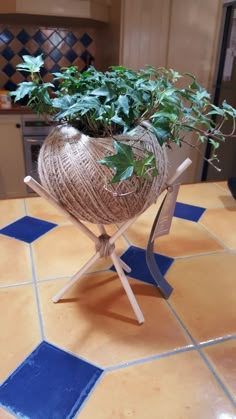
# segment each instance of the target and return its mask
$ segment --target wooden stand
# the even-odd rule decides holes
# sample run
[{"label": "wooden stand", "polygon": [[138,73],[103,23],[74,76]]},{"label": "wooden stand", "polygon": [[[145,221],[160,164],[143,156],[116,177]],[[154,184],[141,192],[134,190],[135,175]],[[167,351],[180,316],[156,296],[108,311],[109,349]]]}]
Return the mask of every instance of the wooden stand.
[{"label": "wooden stand", "polygon": [[[43,198],[53,205],[56,209],[65,215],[75,225],[93,241],[95,245],[96,251],[95,253],[88,261],[66,284],[52,299],[54,303],[58,302],[63,296],[81,277],[100,257],[104,257],[104,245],[106,249],[106,253],[110,256],[132,307],[137,319],[140,324],[144,322],[144,318],[140,308],[125,274],[131,272],[130,267],[125,264],[116,253],[115,248],[115,242],[122,234],[138,217],[134,218],[122,224],[113,236],[109,236],[107,233],[104,225],[98,225],[100,236],[96,236],[88,227],[78,220],[72,215],[68,213],[62,205],[46,190],[36,181],[32,177],[28,176],[24,179],[24,182]],[[171,179],[171,183],[167,182],[167,187],[174,183],[176,180],[191,163],[191,159],[186,159],[178,169],[175,174]]]}]

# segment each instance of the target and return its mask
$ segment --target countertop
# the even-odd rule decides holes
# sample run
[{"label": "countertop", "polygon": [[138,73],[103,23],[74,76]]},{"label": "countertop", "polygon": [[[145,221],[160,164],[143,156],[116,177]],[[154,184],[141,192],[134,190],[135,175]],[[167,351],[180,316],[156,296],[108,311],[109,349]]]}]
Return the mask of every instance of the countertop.
[{"label": "countertop", "polygon": [[33,113],[31,109],[25,106],[21,106],[13,105],[12,107],[8,109],[4,109],[0,108],[0,115],[7,115],[24,114],[31,114]]}]

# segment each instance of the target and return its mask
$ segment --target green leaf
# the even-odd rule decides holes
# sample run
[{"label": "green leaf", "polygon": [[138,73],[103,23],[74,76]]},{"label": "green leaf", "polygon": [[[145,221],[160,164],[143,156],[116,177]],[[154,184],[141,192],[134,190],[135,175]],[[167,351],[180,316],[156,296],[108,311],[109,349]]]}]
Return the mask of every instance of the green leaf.
[{"label": "green leaf", "polygon": [[114,141],[114,147],[117,152],[123,159],[128,161],[131,163],[133,163],[133,154],[132,147],[129,145],[116,141]]},{"label": "green leaf", "polygon": [[126,115],[130,114],[129,113],[129,104],[128,100],[127,95],[119,95],[118,99],[118,103],[120,107],[125,114]]},{"label": "green leaf", "polygon": [[116,115],[114,115],[111,119],[111,121],[119,125],[126,127],[126,124],[124,120],[120,117]]},{"label": "green leaf", "polygon": [[37,87],[34,82],[22,82],[18,87],[16,91],[10,93],[11,96],[15,96],[15,102],[19,100],[32,93]]},{"label": "green leaf", "polygon": [[43,57],[42,59],[43,55],[42,53],[40,56],[34,57],[27,55],[25,55],[22,57],[24,62],[17,65],[16,68],[19,70],[21,70],[32,73],[37,73],[41,70],[40,69],[44,64]]},{"label": "green leaf", "polygon": [[110,156],[106,157],[98,162],[115,170],[115,176],[112,178],[111,183],[115,183],[127,179],[132,176],[134,169],[134,159],[133,152],[131,146],[114,140],[114,147],[117,152],[117,154]]},{"label": "green leaf", "polygon": [[134,169],[133,165],[128,167],[123,169],[122,167],[117,168],[115,176],[112,179],[110,183],[114,183],[126,180],[132,176]]}]

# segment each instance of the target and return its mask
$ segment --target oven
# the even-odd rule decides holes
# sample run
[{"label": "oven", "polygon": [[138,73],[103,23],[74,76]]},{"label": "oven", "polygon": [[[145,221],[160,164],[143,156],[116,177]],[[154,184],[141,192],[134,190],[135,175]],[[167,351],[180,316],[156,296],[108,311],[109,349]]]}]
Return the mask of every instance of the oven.
[{"label": "oven", "polygon": [[[25,172],[26,176],[31,175],[35,180],[39,181],[37,166],[38,164],[38,158],[39,152],[44,140],[50,132],[53,127],[53,125],[42,118],[35,115],[28,115],[22,117],[22,123],[23,143],[24,147],[25,167]],[[31,194],[35,194],[34,193],[31,188],[27,187],[27,191]]]}]

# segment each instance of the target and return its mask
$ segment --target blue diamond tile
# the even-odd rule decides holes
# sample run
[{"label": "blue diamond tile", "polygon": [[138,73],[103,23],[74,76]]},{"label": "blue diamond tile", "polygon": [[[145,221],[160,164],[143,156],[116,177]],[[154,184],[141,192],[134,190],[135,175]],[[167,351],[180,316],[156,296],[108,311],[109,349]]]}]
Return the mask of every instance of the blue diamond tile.
[{"label": "blue diamond tile", "polygon": [[62,40],[62,39],[58,33],[56,32],[55,32],[50,36],[49,40],[53,43],[54,46],[58,46],[58,45]]},{"label": "blue diamond tile", "polygon": [[[134,246],[130,246],[127,251],[123,254],[121,258],[132,270],[128,275],[128,276],[133,278],[144,282],[156,286],[156,284],[151,275],[149,271],[148,267],[146,263],[146,254],[145,250]],[[163,276],[168,270],[173,263],[174,259],[169,257],[158,254],[155,254],[155,259],[160,270]],[[113,271],[116,271],[113,265],[110,269]]]},{"label": "blue diamond tile", "polygon": [[5,29],[5,30],[1,32],[0,36],[0,40],[1,40],[6,43],[8,43],[12,41],[14,37],[14,35],[7,29]]},{"label": "blue diamond tile", "polygon": [[25,55],[31,55],[29,51],[25,48],[22,48],[18,53],[18,54],[21,58]]},{"label": "blue diamond tile", "polygon": [[9,63],[1,70],[9,77],[11,77],[16,71],[14,67],[10,64]]},{"label": "blue diamond tile", "polygon": [[41,45],[45,42],[47,38],[41,31],[38,31],[34,34],[33,39],[40,45]]},{"label": "blue diamond tile", "polygon": [[[54,73],[62,71],[61,70],[60,66],[58,64],[54,64],[52,68],[51,66],[50,73]],[[57,86],[57,84],[55,81],[54,85]]]},{"label": "blue diamond tile", "polygon": [[72,419],[102,374],[103,370],[95,366],[61,350],[43,341],[32,353],[2,385],[0,388],[0,404],[14,414],[19,418],[38,419]]},{"label": "blue diamond tile", "polygon": [[48,72],[47,69],[46,70],[43,66],[40,70],[40,73],[43,78]]},{"label": "blue diamond tile", "polygon": [[18,34],[16,37],[22,44],[25,44],[29,41],[30,37],[30,36],[23,28]]},{"label": "blue diamond tile", "polygon": [[84,45],[83,46],[87,48],[92,42],[93,41],[91,37],[86,33],[80,38],[80,42]]},{"label": "blue diamond tile", "polygon": [[62,55],[61,51],[56,48],[49,54],[49,55],[51,59],[55,62],[57,62],[61,59]]},{"label": "blue diamond tile", "polygon": [[73,33],[69,32],[64,39],[65,42],[71,47],[77,42],[77,38]]},{"label": "blue diamond tile", "polygon": [[15,54],[14,53],[12,49],[8,46],[1,52],[3,53],[1,53],[4,58],[9,61],[12,59]]},{"label": "blue diamond tile", "polygon": [[4,228],[0,230],[0,234],[4,234],[5,235],[25,242],[30,243],[37,239],[44,234],[52,229],[58,225],[53,223],[27,216],[22,218]]},{"label": "blue diamond tile", "polygon": [[92,65],[90,64],[94,61],[94,57],[89,53],[90,52],[86,50],[86,51],[83,52],[80,56],[81,59],[85,62],[87,66]]},{"label": "blue diamond tile", "polygon": [[185,219],[191,221],[198,222],[201,217],[205,211],[206,210],[205,208],[187,204],[177,202],[176,205],[174,213],[174,216],[180,218]]},{"label": "blue diamond tile", "polygon": [[34,54],[35,57],[39,55],[44,54],[43,50],[40,48],[38,48]]},{"label": "blue diamond tile", "polygon": [[73,62],[77,57],[77,55],[72,49],[70,50],[67,52],[66,51],[65,57],[71,62]]},{"label": "blue diamond tile", "polygon": [[4,86],[4,89],[10,91],[15,91],[17,87],[17,85],[13,82],[10,80],[6,82]]}]

